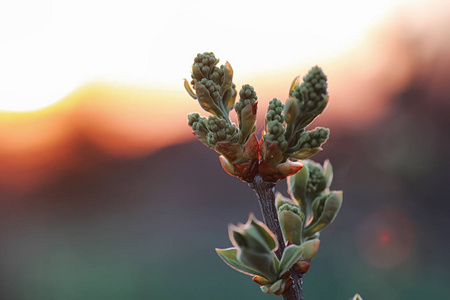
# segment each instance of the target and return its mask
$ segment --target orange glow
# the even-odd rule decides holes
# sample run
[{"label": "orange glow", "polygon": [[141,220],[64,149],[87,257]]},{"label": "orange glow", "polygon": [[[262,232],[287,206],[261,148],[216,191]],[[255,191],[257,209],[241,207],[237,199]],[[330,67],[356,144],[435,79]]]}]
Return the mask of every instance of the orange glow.
[{"label": "orange glow", "polygon": [[[183,142],[192,137],[186,122],[186,114],[197,109],[196,101],[190,100],[181,88],[177,91],[165,92],[148,87],[131,86],[103,83],[93,83],[77,90],[57,104],[39,111],[23,113],[0,112],[0,138],[2,142],[0,149],[0,163],[2,167],[0,174],[0,185],[7,189],[21,190],[25,187],[31,188],[37,184],[51,181],[54,175],[69,168],[80,167],[93,161],[117,157],[144,155],[167,145]],[[98,156],[89,157],[90,149],[102,154],[103,158]]]},{"label": "orange glow", "polygon": [[[188,113],[201,110],[196,101],[191,99],[182,88],[182,78],[190,75],[189,68],[195,53],[211,49],[224,61],[229,60],[235,71],[235,82],[238,89],[245,83],[253,85],[259,96],[258,130],[262,130],[267,104],[274,96],[286,101],[290,83],[300,72],[303,77],[313,64],[320,64],[329,78],[330,103],[323,115],[315,122],[315,126],[343,127],[358,130],[370,125],[388,111],[391,99],[408,85],[421,69],[434,58],[433,50],[444,47],[436,41],[443,41],[448,34],[438,6],[432,11],[433,19],[421,19],[420,26],[412,24],[406,14],[389,18],[381,13],[391,6],[386,0],[373,5],[377,12],[366,26],[382,21],[376,28],[356,32],[336,31],[335,45],[327,39],[336,28],[331,21],[347,19],[328,12],[329,21],[318,24],[319,38],[301,26],[306,19],[300,18],[298,22],[288,18],[269,26],[267,22],[252,23],[246,19],[249,31],[228,43],[200,39],[200,44],[192,42],[192,37],[179,29],[177,25],[164,21],[165,28],[154,19],[147,18],[147,11],[138,13],[135,25],[143,31],[121,30],[123,24],[114,23],[116,13],[120,15],[124,7],[112,5],[114,12],[106,17],[125,41],[118,48],[116,36],[107,31],[104,44],[97,44],[98,30],[83,23],[88,45],[94,44],[100,48],[90,47],[86,52],[84,43],[70,40],[69,35],[63,35],[57,44],[70,46],[54,49],[82,53],[95,52],[88,63],[77,57],[71,60],[78,68],[58,69],[57,77],[73,80],[69,86],[63,85],[63,95],[80,82],[92,82],[77,89],[57,103],[39,111],[15,113],[0,111],[0,161],[2,168],[0,175],[0,187],[20,189],[51,180],[53,174],[94,161],[114,157],[128,157],[146,155],[165,146],[191,139],[193,135],[186,123]],[[21,78],[20,84],[13,87],[25,92],[39,89],[56,90],[60,82],[50,80],[52,87],[35,83],[28,85],[25,79],[39,79],[44,68],[39,64],[34,68],[31,63],[45,61],[36,57],[45,53],[44,44],[54,46],[56,41],[46,34],[46,20],[35,28],[22,27],[33,40],[41,36],[42,42],[34,54],[25,52],[27,39],[23,36],[3,36],[13,33],[0,31],[0,45],[6,54],[0,61],[11,68],[0,68],[0,78],[4,83],[13,78]],[[180,1],[178,16],[188,23],[192,6]],[[91,73],[91,63],[119,81],[92,81],[92,78],[104,78],[103,73]],[[426,32],[423,44],[418,47],[411,40],[414,32],[420,36],[421,30]],[[60,16],[56,16],[55,23],[62,22],[73,34],[78,28]],[[281,48],[270,47],[265,44],[283,44],[280,37],[299,44]],[[156,26],[158,32],[152,32],[149,39],[144,33],[148,21]],[[24,69],[9,63],[22,58],[32,65]],[[252,43],[261,47],[256,48],[235,47],[248,41],[249,36],[255,37]],[[67,56],[53,56],[47,60],[62,65]],[[294,37],[305,34],[316,42],[308,44]],[[152,37],[158,42],[152,52],[146,52]],[[233,31],[240,30],[236,24],[217,24]],[[14,45],[22,49],[19,57],[12,57]],[[3,95],[1,90],[0,98],[1,103],[15,103]],[[150,82],[152,86],[128,84],[124,82]],[[93,12],[88,21],[98,24],[98,19]],[[121,53],[130,49],[138,49],[122,58]],[[62,12],[64,17],[71,9],[58,7]],[[351,21],[338,25],[356,27]],[[340,37],[347,39],[347,44],[337,43]],[[164,4],[164,11],[171,12],[171,6]],[[81,5],[76,7],[81,15],[85,13]],[[311,10],[318,8],[317,4],[308,4]],[[171,49],[178,49],[183,44],[183,50],[172,53]],[[300,5],[298,1],[292,3],[292,9]],[[273,12],[267,11],[261,13],[270,16]],[[268,27],[257,29],[260,24]],[[1,84],[0,90],[9,85]],[[235,11],[229,5],[228,12]]]}]

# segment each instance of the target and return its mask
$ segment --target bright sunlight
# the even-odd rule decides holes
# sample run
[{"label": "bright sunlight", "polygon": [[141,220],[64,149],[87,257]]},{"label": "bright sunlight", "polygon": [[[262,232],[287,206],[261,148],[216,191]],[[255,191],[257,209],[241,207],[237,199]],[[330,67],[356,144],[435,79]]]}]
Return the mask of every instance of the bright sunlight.
[{"label": "bright sunlight", "polygon": [[[96,80],[107,80],[148,84],[160,88],[181,88],[183,78],[188,76],[186,61],[191,61],[196,53],[209,50],[232,61],[241,77],[265,70],[263,66],[287,67],[293,64],[306,63],[336,56],[356,45],[371,26],[382,18],[392,6],[393,1],[385,0],[366,2],[354,0],[342,1],[279,1],[274,5],[267,6],[255,1],[227,1],[228,5],[204,0],[130,1],[83,0],[79,1],[59,0],[18,0],[0,2],[0,111],[27,111],[41,109],[58,101],[81,85]],[[318,14],[325,21],[316,22]]]}]

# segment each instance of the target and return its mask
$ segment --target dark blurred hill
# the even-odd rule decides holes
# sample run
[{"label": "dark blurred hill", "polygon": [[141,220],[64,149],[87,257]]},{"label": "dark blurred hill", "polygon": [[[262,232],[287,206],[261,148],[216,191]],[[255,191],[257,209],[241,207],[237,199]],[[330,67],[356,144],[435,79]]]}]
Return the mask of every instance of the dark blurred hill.
[{"label": "dark blurred hill", "polygon": [[[139,299],[190,299],[229,299],[239,294],[244,299],[260,294],[250,280],[228,269],[214,254],[214,247],[229,247],[226,224],[245,222],[250,210],[261,216],[254,196],[247,185],[227,175],[221,168],[216,153],[195,141],[166,148],[150,156],[131,160],[108,160],[89,164],[32,193],[2,202],[0,222],[0,237],[2,241],[0,272],[1,299]],[[443,280],[449,279],[448,270],[442,269],[442,261],[448,261],[448,200],[450,163],[447,157],[450,141],[445,136],[449,127],[447,94],[426,89],[423,80],[419,83],[414,82],[392,100],[390,113],[378,123],[361,131],[333,131],[324,151],[315,157],[318,162],[330,157],[335,170],[335,179],[332,188],[344,190],[344,206],[334,224],[323,232],[321,249],[305,282],[306,293],[325,299],[332,290],[337,299],[344,299],[357,291],[372,299],[422,299],[426,295],[435,298],[448,290]],[[413,245],[401,262],[389,268],[378,268],[359,255],[357,236],[362,222],[379,211],[398,211],[412,225]],[[427,275],[422,285],[411,285],[418,276]],[[285,182],[279,182],[277,188],[285,193]],[[393,228],[393,235],[403,235],[401,229]],[[377,288],[370,287],[372,282],[377,282]]]}]

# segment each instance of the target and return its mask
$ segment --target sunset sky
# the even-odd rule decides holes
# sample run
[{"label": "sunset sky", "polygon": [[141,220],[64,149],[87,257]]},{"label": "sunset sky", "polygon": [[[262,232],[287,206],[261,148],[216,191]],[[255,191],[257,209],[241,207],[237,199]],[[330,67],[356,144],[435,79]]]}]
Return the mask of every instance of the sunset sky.
[{"label": "sunset sky", "polygon": [[172,143],[184,141],[192,137],[186,123],[186,114],[199,109],[198,104],[183,91],[182,79],[190,77],[190,65],[197,52],[214,51],[223,63],[228,60],[234,69],[237,87],[247,82],[254,86],[260,99],[259,118],[263,117],[267,102],[274,97],[285,100],[291,80],[299,74],[304,75],[312,65],[320,65],[328,75],[331,101],[321,125],[336,123],[340,126],[364,126],[384,114],[387,99],[404,85],[413,74],[411,50],[403,38],[405,23],[414,35],[426,27],[434,29],[444,16],[445,1],[396,1],[384,0],[367,2],[357,1],[279,1],[274,5],[264,5],[249,1],[228,1],[226,6],[207,1],[108,1],[22,1],[2,1],[0,8],[0,153],[3,171],[0,180],[28,182],[38,181],[55,166],[61,167],[78,163],[76,158],[79,141],[90,144],[111,156],[132,156],[145,154]]}]

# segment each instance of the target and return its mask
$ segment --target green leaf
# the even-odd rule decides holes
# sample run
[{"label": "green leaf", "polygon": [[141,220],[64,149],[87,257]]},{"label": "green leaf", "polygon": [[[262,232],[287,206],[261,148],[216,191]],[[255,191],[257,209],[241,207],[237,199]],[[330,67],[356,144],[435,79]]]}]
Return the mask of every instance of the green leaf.
[{"label": "green leaf", "polygon": [[237,93],[235,89],[236,88],[230,87],[225,90],[223,95],[222,98],[222,102],[224,107],[228,113],[232,110],[234,106]]},{"label": "green leaf", "polygon": [[[275,236],[265,224],[257,220],[251,212],[249,219],[250,225],[248,230],[251,230],[256,229],[259,235],[252,235],[266,245],[268,246],[270,251],[275,251],[277,247],[278,249],[278,244]],[[263,238],[260,240],[259,236]]]},{"label": "green leaf", "polygon": [[291,96],[291,93],[295,91],[295,87],[300,85],[301,83],[301,78],[302,77],[298,76],[296,77],[295,77],[291,84],[289,92],[289,96]]},{"label": "green leaf", "polygon": [[308,226],[305,230],[304,235],[309,236],[321,230],[333,222],[341,207],[343,199],[342,191],[335,191],[322,196],[317,197],[313,202],[312,207],[314,214],[314,218],[312,222]]},{"label": "green leaf", "polygon": [[263,253],[259,252],[255,252],[247,248],[240,248],[242,249],[237,249],[237,253],[236,257],[240,262],[249,267],[260,272],[262,276],[266,278],[273,283],[277,278],[277,270],[275,267],[274,258],[273,260],[274,253],[272,252]]},{"label": "green leaf", "polygon": [[228,265],[232,268],[238,271],[247,275],[253,276],[257,275],[265,278],[264,274],[241,263],[237,258],[237,252],[236,248],[232,247],[233,248],[221,249],[215,248],[217,249],[215,249],[220,258]]},{"label": "green leaf", "polygon": [[298,103],[296,99],[294,98],[290,98],[286,101],[284,110],[285,118],[286,123],[290,124],[294,124],[300,114],[300,108]]},{"label": "green leaf", "polygon": [[198,65],[196,64],[195,63],[192,67],[192,72],[195,79],[196,80],[198,81],[202,79],[203,77],[203,75]]},{"label": "green leaf", "polygon": [[222,86],[222,90],[225,90],[232,86],[233,70],[231,66],[227,60],[224,66],[224,78]]},{"label": "green leaf", "polygon": [[331,185],[333,178],[333,169],[331,164],[329,160],[327,160],[329,159],[325,160],[324,165],[323,167],[327,184],[326,185],[327,190]]},{"label": "green leaf", "polygon": [[257,102],[255,102],[247,105],[242,109],[240,114],[239,123],[240,130],[242,134],[241,139],[241,143],[243,143],[247,140],[248,136],[254,132],[256,128],[255,125],[257,113]]},{"label": "green leaf", "polygon": [[206,111],[217,116],[222,117],[224,116],[223,113],[214,101],[211,96],[208,89],[204,86],[196,81],[195,82],[195,88],[197,96],[198,101],[201,107]]},{"label": "green leaf", "polygon": [[295,263],[301,259],[307,259],[309,260],[313,258],[317,252],[320,242],[320,241],[316,239],[304,243],[300,245],[291,245],[286,248],[281,259],[279,267],[279,271],[278,276],[281,276],[292,267]]},{"label": "green leaf", "polygon": [[276,239],[273,233],[269,230],[265,224],[255,219],[253,214],[250,214],[249,218],[246,224],[241,224],[237,226],[229,225],[229,235],[230,239],[234,245],[238,248],[252,250],[250,251],[264,254],[266,253],[270,253],[278,247]]},{"label": "green leaf", "polygon": [[303,221],[301,217],[297,214],[291,211],[287,210],[283,210],[278,213],[279,220],[283,235],[285,241],[289,241],[297,245],[301,244],[302,235]]},{"label": "green leaf", "polygon": [[300,151],[293,153],[285,153],[285,155],[291,158],[298,159],[306,159],[311,157],[319,152],[323,150],[323,148],[319,147],[315,148],[305,148],[300,150]]},{"label": "green leaf", "polygon": [[195,93],[192,89],[188,81],[186,80],[188,79],[184,79],[184,86],[189,95],[194,99],[197,99],[197,97]]},{"label": "green leaf", "polygon": [[288,192],[294,200],[295,199],[299,203],[303,213],[307,216],[307,201],[306,197],[307,185],[309,174],[308,170],[305,165],[299,172],[294,175],[287,178]]},{"label": "green leaf", "polygon": [[273,294],[279,290],[283,285],[285,283],[283,279],[279,279],[279,280],[271,284],[265,285],[264,285],[260,287],[263,292],[267,294]]}]

